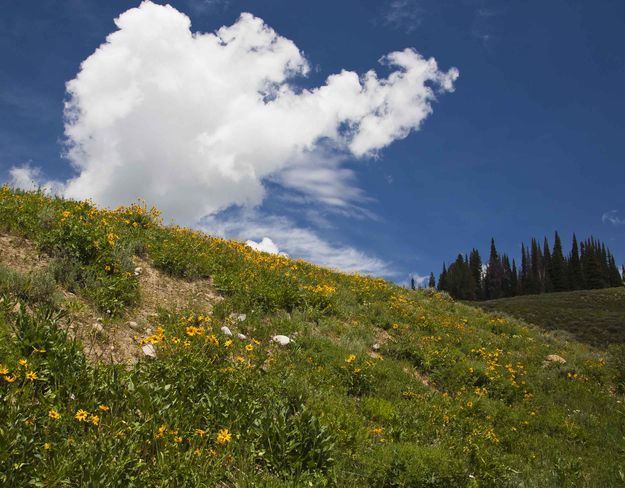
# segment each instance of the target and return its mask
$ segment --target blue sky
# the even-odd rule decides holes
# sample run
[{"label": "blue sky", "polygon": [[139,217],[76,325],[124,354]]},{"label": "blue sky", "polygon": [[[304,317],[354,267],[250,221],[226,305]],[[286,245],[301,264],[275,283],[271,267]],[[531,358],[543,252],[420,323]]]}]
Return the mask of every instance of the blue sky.
[{"label": "blue sky", "polygon": [[[521,242],[559,230],[567,246],[574,231],[580,238],[592,235],[608,242],[619,263],[625,262],[624,132],[625,126],[625,36],[625,3],[617,1],[492,2],[415,0],[318,2],[189,0],[169,2],[178,11],[190,17],[192,32],[212,33],[224,25],[252,29],[255,21],[238,22],[240,12],[249,12],[274,31],[274,43],[262,62],[297,62],[300,69],[271,85],[289,87],[292,94],[276,116],[276,131],[263,132],[270,118],[266,110],[239,124],[248,111],[237,112],[237,89],[246,90],[245,79],[257,64],[254,50],[240,67],[221,65],[204,53],[177,67],[175,75],[184,76],[174,102],[159,106],[162,95],[142,93],[152,89],[147,72],[134,73],[129,62],[115,64],[93,54],[111,32],[123,31],[106,52],[134,56],[155,72],[168,74],[166,55],[151,57],[150,47],[136,48],[149,18],[116,26],[113,20],[140,2],[46,1],[7,2],[0,23],[0,179],[27,186],[27,181],[55,182],[55,188],[71,196],[92,196],[103,204],[116,204],[147,193],[151,203],[168,208],[168,217],[224,235],[257,242],[269,237],[275,249],[347,270],[358,269],[404,282],[410,273],[425,275],[475,246],[485,255],[492,235],[501,250],[517,257]],[[423,86],[432,86],[436,99],[385,104],[387,121],[393,128],[387,142],[377,144],[364,130],[360,116],[379,114],[380,107],[365,108],[331,129],[327,122],[309,123],[320,111],[309,112],[297,105],[301,92],[326,85],[328,76],[348,71],[362,75],[372,68],[382,80],[398,68],[377,62],[381,57],[408,48],[437,61],[437,73],[410,86],[381,84],[357,102],[369,107],[381,90],[396,99]],[[204,131],[203,148],[175,189],[166,184],[185,170],[185,148],[158,147],[154,164],[144,161],[165,132],[180,129],[182,139]],[[72,124],[63,116],[64,101],[75,101],[73,116],[86,113]],[[331,100],[330,119],[346,111],[339,95]],[[404,114],[403,109],[413,103],[414,108],[432,107],[429,115]],[[115,126],[102,129],[100,117],[114,117],[105,110],[115,111]],[[149,42],[170,44],[171,27]],[[452,75],[452,67],[460,72],[450,91],[442,77]],[[230,145],[215,145],[214,135],[226,133]],[[217,96],[214,107],[191,91]],[[153,14],[180,21],[175,10]],[[81,72],[81,63],[92,55],[92,65]],[[110,154],[107,141],[124,149]],[[310,105],[322,106],[321,97],[311,97]],[[411,57],[415,71],[425,64]],[[222,114],[236,113],[236,125]],[[153,125],[153,120],[171,119],[167,124]],[[67,136],[75,150],[68,155]],[[268,104],[280,94],[268,93]],[[257,155],[258,163],[242,164]],[[215,69],[206,75],[203,64]]]}]

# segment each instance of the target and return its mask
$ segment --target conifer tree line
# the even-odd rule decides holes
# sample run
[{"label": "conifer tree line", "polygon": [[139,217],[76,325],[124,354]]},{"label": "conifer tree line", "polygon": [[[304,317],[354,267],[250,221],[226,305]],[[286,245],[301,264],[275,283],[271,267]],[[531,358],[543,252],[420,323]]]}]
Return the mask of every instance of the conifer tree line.
[{"label": "conifer tree line", "polygon": [[[622,267],[622,277],[613,255],[604,243],[592,237],[579,243],[573,234],[570,250],[566,255],[559,235],[556,231],[551,248],[546,236],[541,244],[537,239],[532,239],[530,245],[522,244],[520,263],[497,251],[494,239],[491,239],[490,252],[487,262],[483,262],[477,249],[473,249],[469,255],[459,254],[454,262],[448,266],[444,263],[443,268],[438,280],[438,290],[447,291],[453,298],[465,300],[487,300],[526,294],[534,294],[622,286],[625,275],[625,266]],[[431,274],[429,285],[434,286],[434,278]]]}]

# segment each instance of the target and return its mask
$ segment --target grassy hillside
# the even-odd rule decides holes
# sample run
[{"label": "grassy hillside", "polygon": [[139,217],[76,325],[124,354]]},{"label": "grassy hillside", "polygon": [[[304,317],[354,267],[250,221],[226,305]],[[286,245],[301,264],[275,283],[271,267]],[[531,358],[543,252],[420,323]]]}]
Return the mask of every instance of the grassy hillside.
[{"label": "grassy hillside", "polygon": [[577,340],[600,347],[604,347],[612,343],[625,343],[625,287],[596,290],[590,290],[522,296],[474,303],[487,311],[504,312],[542,327],[548,330],[564,330],[570,333]]},{"label": "grassy hillside", "polygon": [[[329,486],[353,487],[440,486],[617,486],[625,483],[625,366],[622,355],[611,356],[580,343],[564,342],[534,327],[453,302],[445,294],[406,290],[379,279],[339,273],[282,257],[258,253],[240,243],[213,238],[191,230],[160,225],[157,212],[140,205],[113,210],[98,210],[86,202],[73,202],[1,188],[0,193],[0,232],[4,234],[0,283],[0,484],[7,486]],[[285,347],[269,340],[278,333],[296,339]],[[221,330],[225,325],[234,332],[231,338]],[[169,302],[163,293],[180,294]],[[111,354],[93,355],[94,347]]]}]

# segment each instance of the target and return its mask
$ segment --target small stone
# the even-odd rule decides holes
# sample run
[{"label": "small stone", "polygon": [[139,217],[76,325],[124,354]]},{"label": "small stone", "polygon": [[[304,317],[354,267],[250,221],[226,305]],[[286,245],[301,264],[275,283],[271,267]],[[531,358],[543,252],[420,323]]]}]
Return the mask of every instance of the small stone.
[{"label": "small stone", "polygon": [[95,322],[97,323],[93,324],[93,330],[98,334],[103,332],[103,326],[99,323]]},{"label": "small stone", "polygon": [[552,354],[545,357],[545,361],[548,362],[553,363],[566,364],[567,361],[559,355]]},{"label": "small stone", "polygon": [[16,314],[20,312],[21,310],[21,304],[18,302],[17,301],[12,310],[12,312]]},{"label": "small stone", "polygon": [[141,329],[141,328],[137,322],[133,321],[129,321],[128,324],[130,328],[136,331],[140,331]]},{"label": "small stone", "polygon": [[285,346],[292,342],[290,338],[284,335],[277,335],[272,337],[271,341],[276,343],[282,346]]},{"label": "small stone", "polygon": [[151,327],[148,327],[146,330],[146,334],[151,335],[153,331]]},{"label": "small stone", "polygon": [[97,317],[96,320],[96,322],[101,323],[103,323],[103,318],[101,317]]},{"label": "small stone", "polygon": [[136,267],[134,270],[134,274],[135,276],[139,276],[142,272],[142,268],[140,267]]},{"label": "small stone", "polygon": [[226,326],[222,326],[221,329],[222,333],[227,336],[230,337],[233,335],[230,329]]},{"label": "small stone", "polygon": [[379,343],[375,343],[374,345],[373,343],[372,349],[375,351],[379,351],[381,347]]},{"label": "small stone", "polygon": [[242,340],[246,340],[247,338],[248,337],[241,333],[238,333],[237,335],[238,339]]},{"label": "small stone", "polygon": [[142,346],[142,351],[144,355],[153,358],[157,357],[156,356],[156,352],[152,344],[146,344]]}]

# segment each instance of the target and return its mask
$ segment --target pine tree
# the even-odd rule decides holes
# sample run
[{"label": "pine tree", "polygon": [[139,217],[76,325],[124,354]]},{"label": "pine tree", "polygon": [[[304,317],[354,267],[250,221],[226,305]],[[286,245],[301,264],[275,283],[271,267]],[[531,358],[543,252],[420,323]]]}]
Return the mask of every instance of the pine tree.
[{"label": "pine tree", "polygon": [[561,241],[557,231],[555,235],[553,251],[551,258],[551,279],[553,286],[553,290],[557,292],[560,291],[566,291],[568,288],[566,262],[563,255]]},{"label": "pine tree", "polygon": [[512,291],[511,296],[515,296],[519,295],[519,286],[518,273],[515,260],[513,259],[512,263],[511,276],[511,287]]},{"label": "pine tree", "polygon": [[474,285],[476,298],[477,300],[483,299],[482,269],[482,264],[481,257],[478,250],[474,248],[471,252],[469,258],[469,266]]},{"label": "pine tree", "polygon": [[547,292],[547,293],[553,291],[553,285],[551,275],[551,270],[552,262],[548,241],[546,237],[544,237],[543,249],[542,272],[542,280],[541,278],[542,285],[541,287],[542,291]]},{"label": "pine tree", "polygon": [[431,272],[429,278],[428,287],[431,288],[435,288],[436,286],[435,277],[433,272]]},{"label": "pine tree", "polygon": [[584,288],[584,283],[581,264],[578,247],[578,243],[575,234],[573,234],[572,247],[568,262],[569,278],[569,288],[573,290],[578,290]]},{"label": "pine tree", "polygon": [[494,239],[491,239],[490,255],[485,278],[485,299],[494,299],[502,297],[503,269],[502,264],[497,252]]},{"label": "pine tree", "polygon": [[542,273],[541,271],[543,266],[542,261],[542,255],[536,239],[532,239],[531,246],[531,268],[530,289],[529,293],[536,294],[543,292]]},{"label": "pine tree", "polygon": [[520,294],[527,294],[532,292],[530,290],[531,286],[531,277],[530,258],[528,254],[528,251],[524,244],[522,243],[521,253],[522,257],[521,265],[520,282],[519,286],[520,290]]},{"label": "pine tree", "polygon": [[585,276],[585,285],[587,289],[597,289],[604,288],[608,285],[604,278],[603,267],[601,261],[601,250],[596,241],[592,237],[585,242],[585,259],[583,271]]},{"label": "pine tree", "polygon": [[615,261],[614,257],[608,252],[609,278],[609,285],[613,287],[622,286],[622,279]]},{"label": "pine tree", "polygon": [[439,275],[438,286],[438,290],[441,291],[447,291],[447,272],[445,263],[443,263],[443,268],[441,274]]}]

